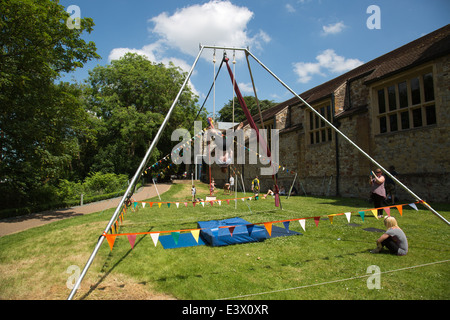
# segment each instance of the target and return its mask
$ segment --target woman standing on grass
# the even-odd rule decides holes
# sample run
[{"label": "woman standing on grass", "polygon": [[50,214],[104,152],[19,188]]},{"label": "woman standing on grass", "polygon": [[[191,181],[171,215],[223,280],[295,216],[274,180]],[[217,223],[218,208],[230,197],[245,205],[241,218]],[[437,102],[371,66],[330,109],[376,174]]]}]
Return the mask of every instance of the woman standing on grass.
[{"label": "woman standing on grass", "polygon": [[387,229],[386,233],[383,234],[377,241],[377,248],[371,251],[373,253],[379,253],[384,246],[388,248],[390,253],[393,254],[402,256],[407,254],[408,250],[408,243],[407,238],[403,230],[399,228],[396,219],[388,216],[384,219],[384,223]]},{"label": "woman standing on grass", "polygon": [[[385,181],[385,177],[382,174],[382,172],[380,168],[375,169],[375,174],[372,170],[369,182],[372,187],[371,188],[371,199],[373,200],[375,209],[376,208],[380,208],[382,206],[383,202],[386,197],[386,193],[384,185]],[[383,215],[383,209],[378,209],[378,217],[382,217]]]}]

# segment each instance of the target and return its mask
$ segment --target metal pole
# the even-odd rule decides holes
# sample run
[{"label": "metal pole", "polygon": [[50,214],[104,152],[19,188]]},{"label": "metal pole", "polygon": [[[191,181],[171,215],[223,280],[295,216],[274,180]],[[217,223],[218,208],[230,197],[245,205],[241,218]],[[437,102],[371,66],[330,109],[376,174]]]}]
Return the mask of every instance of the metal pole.
[{"label": "metal pole", "polygon": [[295,182],[297,175],[297,173],[295,173],[294,179],[290,188],[289,191],[288,196],[287,194],[286,198],[287,200],[290,196]]},{"label": "metal pole", "polygon": [[450,226],[450,222],[448,221],[430,206],[408,188],[401,182],[396,178],[387,170],[385,169],[350,139],[338,129],[330,122],[316,110],[313,108],[302,98],[279,78],[269,69],[260,61],[248,50],[245,50],[248,54],[252,56],[255,60],[257,62],[279,82],[313,112],[329,125],[333,130],[339,134],[368,159],[376,166],[380,168],[386,174],[402,187],[406,191],[415,199],[422,202],[427,208],[442,220]]},{"label": "metal pole", "polygon": [[153,177],[152,179],[153,183],[155,187],[159,200],[161,201],[161,199],[158,189],[156,185],[155,179]]},{"label": "metal pole", "polygon": [[104,234],[108,232],[114,222],[117,218],[127,197],[131,195],[131,192],[134,185],[138,180],[143,171],[148,160],[153,150],[157,144],[163,131],[167,124],[176,104],[180,98],[181,94],[185,87],[203,51],[204,47],[202,45],[198,54],[184,82],[179,91],[166,116],[149,148],[126,191],[109,222],[103,233],[99,238],[97,244],[92,253],[79,277],[76,282],[67,300],[71,300],[77,291],[81,282],[83,279],[94,259],[99,249],[105,238]]}]

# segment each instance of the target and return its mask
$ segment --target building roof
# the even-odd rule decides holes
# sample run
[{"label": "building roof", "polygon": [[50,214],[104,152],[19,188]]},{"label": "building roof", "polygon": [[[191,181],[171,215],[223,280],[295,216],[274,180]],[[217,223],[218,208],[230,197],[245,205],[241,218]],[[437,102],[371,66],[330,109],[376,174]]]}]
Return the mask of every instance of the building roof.
[{"label": "building roof", "polygon": [[[450,53],[450,24],[441,28],[370,61],[344,74],[311,89],[300,94],[301,98],[310,104],[331,96],[341,85],[348,81],[364,76],[366,77],[365,84],[370,84],[437,58],[441,57]],[[295,97],[262,112],[263,119],[266,120],[270,119],[276,114],[288,106],[300,103],[299,98]],[[254,115],[255,122],[259,123],[259,115]],[[247,124],[246,120],[243,125]]]}]

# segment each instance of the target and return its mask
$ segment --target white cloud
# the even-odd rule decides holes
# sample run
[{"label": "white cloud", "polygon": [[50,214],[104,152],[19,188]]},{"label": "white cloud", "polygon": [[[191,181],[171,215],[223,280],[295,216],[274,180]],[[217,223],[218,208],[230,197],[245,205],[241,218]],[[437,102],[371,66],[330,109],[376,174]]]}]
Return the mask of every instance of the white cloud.
[{"label": "white cloud", "polygon": [[238,86],[241,92],[247,94],[252,94],[254,93],[252,84],[250,83],[238,83]]},{"label": "white cloud", "polygon": [[330,24],[322,27],[323,31],[322,35],[336,34],[342,32],[344,28],[346,28],[345,24],[341,21],[334,24]]},{"label": "white cloud", "polygon": [[253,17],[254,13],[245,7],[239,7],[233,4],[229,1],[219,1],[213,0],[209,2],[201,5],[197,4],[177,10],[173,15],[169,15],[165,12],[148,20],[154,23],[154,27],[150,30],[159,36],[166,45],[170,47],[181,51],[192,56],[198,55],[199,44],[238,47],[247,47],[247,46],[260,48],[263,43],[268,43],[271,39],[264,31],[260,31],[256,35],[252,37],[247,30],[247,26]]},{"label": "white cloud", "polygon": [[300,62],[294,63],[294,72],[298,77],[298,81],[302,83],[306,83],[310,81],[314,75],[326,76],[326,71],[336,74],[345,72],[353,69],[364,63],[357,59],[348,59],[342,56],[337,55],[333,49],[327,49],[322,52],[318,55],[316,57],[317,62]]},{"label": "white cloud", "polygon": [[[170,16],[166,11],[148,20],[154,25],[148,31],[158,36],[158,40],[141,48],[114,48],[109,55],[109,61],[119,59],[128,52],[144,55],[152,62],[168,64],[169,60],[186,72],[190,71],[191,65],[181,58],[171,56],[168,52],[168,48],[196,57],[199,50],[199,44],[235,47],[248,47],[261,50],[263,45],[271,41],[270,35],[260,29],[253,37],[246,28],[254,15],[248,8],[236,6],[229,1],[212,0],[203,4],[197,4],[178,9]],[[244,55],[236,51],[236,59],[242,59]],[[193,91],[198,94],[194,87],[190,84]],[[202,56],[210,62],[210,57]]]},{"label": "white cloud", "polygon": [[291,4],[287,4],[286,3],[285,8],[289,13],[295,13],[296,11],[296,10]]}]

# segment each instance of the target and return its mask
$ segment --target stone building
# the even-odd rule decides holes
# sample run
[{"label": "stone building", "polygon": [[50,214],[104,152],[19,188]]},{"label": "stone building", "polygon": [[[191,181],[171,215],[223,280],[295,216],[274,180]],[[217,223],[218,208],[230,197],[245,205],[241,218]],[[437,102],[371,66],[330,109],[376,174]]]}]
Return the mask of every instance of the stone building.
[{"label": "stone building", "polygon": [[[450,202],[450,107],[450,24],[435,31],[360,66],[338,77],[300,94],[304,100],[321,114],[357,145],[386,169],[393,165],[398,173],[397,178],[421,198],[428,201]],[[297,173],[295,185],[300,194],[321,195],[368,198],[370,188],[368,184],[369,172],[376,167],[359,151],[323,121],[295,97],[262,112],[263,122],[266,129],[279,129],[279,169],[277,177],[279,183],[288,189]],[[260,165],[234,165],[234,169],[243,174],[246,189],[249,190],[252,178],[259,172]],[[219,186],[223,185],[232,170],[225,173],[213,165],[212,174]],[[273,184],[271,176],[260,176],[263,192]],[[397,198],[413,200],[409,194],[397,186]],[[261,123],[258,114],[253,117],[257,124]],[[249,125],[244,122],[244,129]]]}]

